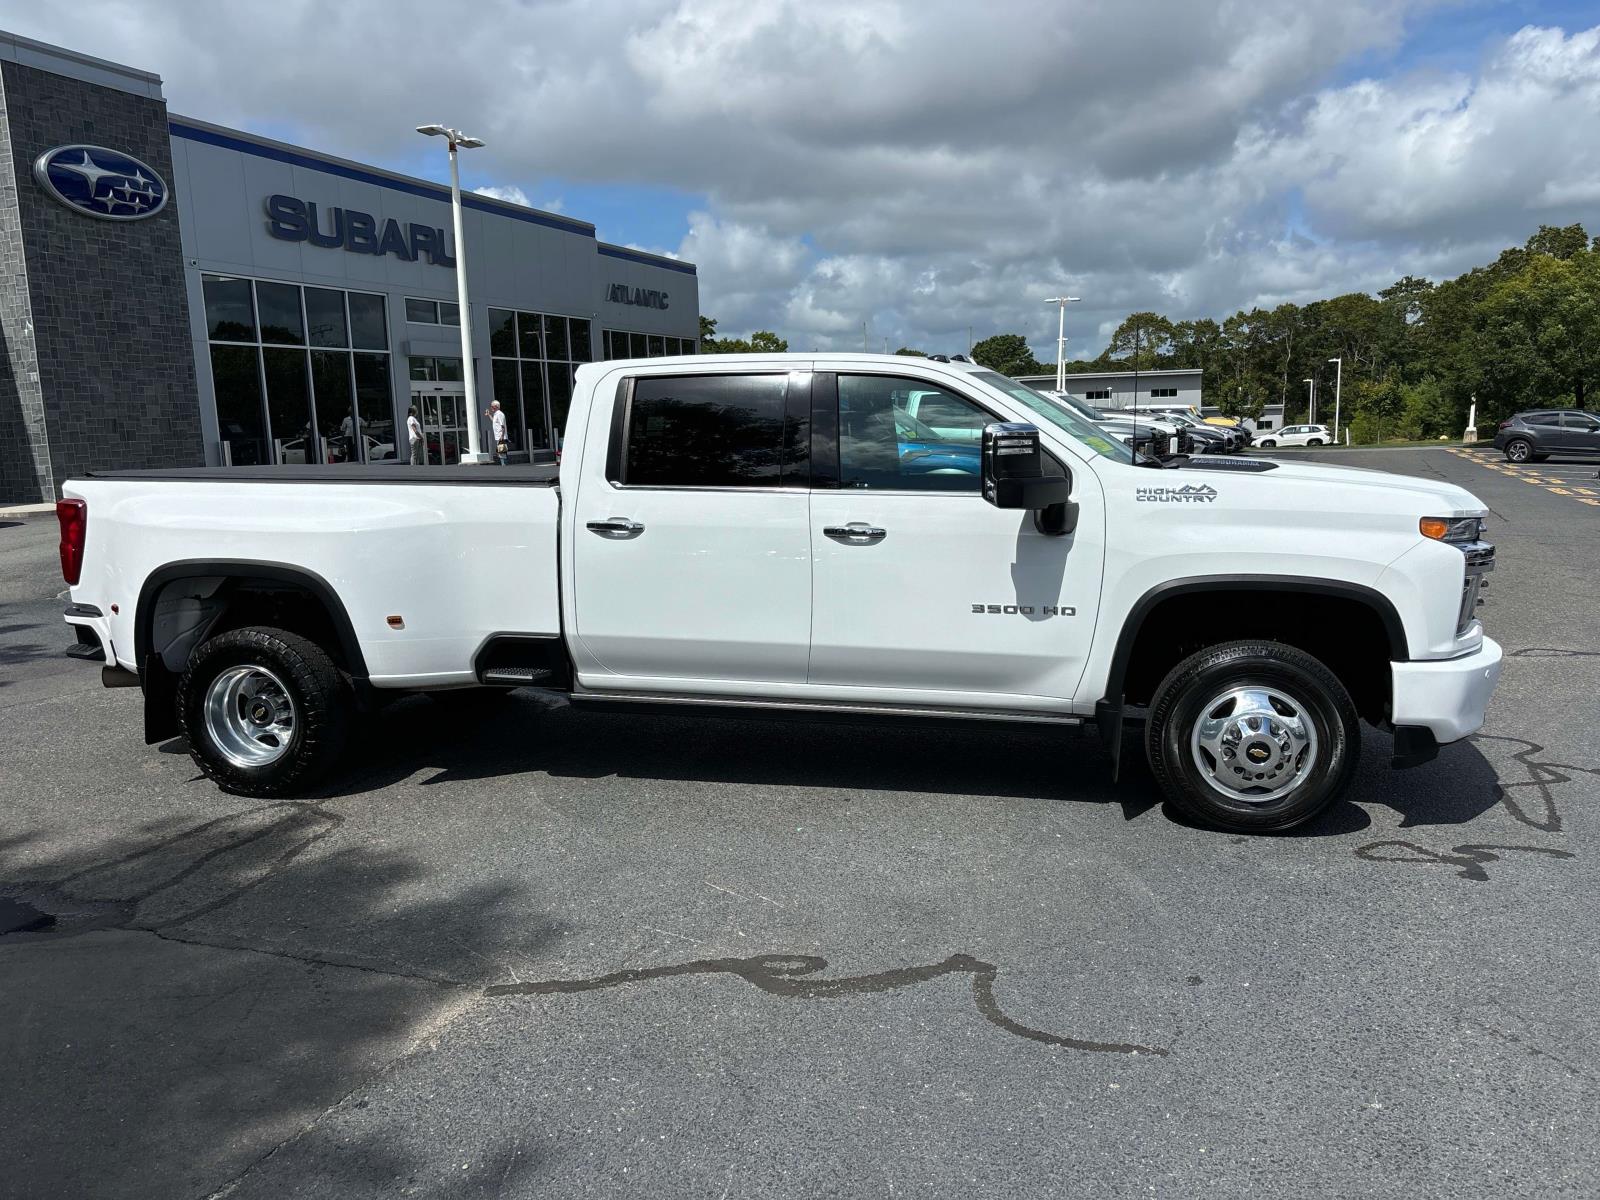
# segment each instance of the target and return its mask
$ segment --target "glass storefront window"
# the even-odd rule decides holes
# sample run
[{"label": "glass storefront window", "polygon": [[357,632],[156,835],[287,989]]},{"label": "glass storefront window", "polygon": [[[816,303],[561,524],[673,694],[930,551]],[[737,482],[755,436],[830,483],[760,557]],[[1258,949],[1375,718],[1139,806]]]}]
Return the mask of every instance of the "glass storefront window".
[{"label": "glass storefront window", "polygon": [[517,322],[519,337],[518,342],[519,356],[525,359],[535,359],[544,357],[541,328],[542,322],[539,314],[517,313]]},{"label": "glass storefront window", "polygon": [[320,461],[311,427],[311,415],[306,354],[301,350],[268,348],[264,352],[264,371],[266,380],[268,418],[278,462],[286,464],[313,464]]},{"label": "glass storefront window", "polygon": [[592,361],[591,326],[589,321],[574,318],[569,321],[570,339],[570,356],[573,361],[582,362]]},{"label": "glass storefront window", "polygon": [[389,347],[385,299],[383,295],[349,292],[347,296],[349,306],[352,344],[354,348],[387,351]]},{"label": "glass storefront window", "polygon": [[630,347],[630,357],[641,358],[648,357],[648,348],[646,335],[639,333],[633,333],[629,335]]},{"label": "glass storefront window", "polygon": [[544,364],[539,362],[523,362],[521,366],[524,426],[528,431],[528,448],[548,448],[550,444],[545,413]]},{"label": "glass storefront window", "polygon": [[435,301],[407,298],[405,302],[406,320],[410,323],[438,324],[438,307]]},{"label": "glass storefront window", "polygon": [[209,338],[214,341],[256,341],[254,305],[250,280],[246,278],[207,276],[202,279]]},{"label": "glass storefront window", "polygon": [[438,306],[439,312],[439,320],[442,325],[459,327],[460,323],[459,307],[457,303],[441,301]]},{"label": "glass storefront window", "polygon": [[396,458],[395,429],[388,354],[357,353],[352,356],[353,362],[357,402],[364,447],[369,462]]},{"label": "glass storefront window", "polygon": [[516,315],[512,310],[489,308],[488,313],[491,356],[496,357],[517,358]]},{"label": "glass storefront window", "polygon": [[307,287],[303,292],[311,346],[347,348],[349,344],[345,310],[344,293],[333,289]]},{"label": "glass storefront window", "polygon": [[545,344],[546,358],[553,360],[567,360],[569,356],[566,321],[563,317],[548,315],[544,317]]},{"label": "glass storefront window", "polygon": [[255,347],[212,345],[211,364],[220,438],[228,448],[228,459],[235,465],[259,465],[269,462],[262,411],[258,351]]},{"label": "glass storefront window", "polygon": [[318,433],[321,439],[321,461],[329,463],[362,462],[354,404],[350,357],[343,353],[327,351],[312,351],[310,355],[313,394]]},{"label": "glass storefront window", "polygon": [[297,285],[257,281],[257,306],[260,317],[261,340],[265,343],[293,345],[305,345],[305,336],[301,310],[300,289]]}]

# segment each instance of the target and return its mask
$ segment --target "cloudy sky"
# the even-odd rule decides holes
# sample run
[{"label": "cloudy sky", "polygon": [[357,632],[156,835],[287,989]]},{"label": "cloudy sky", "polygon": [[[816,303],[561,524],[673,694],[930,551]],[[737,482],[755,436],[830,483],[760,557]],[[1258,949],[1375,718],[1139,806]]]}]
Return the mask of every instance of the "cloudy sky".
[{"label": "cloudy sky", "polygon": [[1542,223],[1600,225],[1600,3],[1463,0],[674,0],[388,0],[106,3],[0,5],[6,29],[159,72],[172,110],[422,176],[445,177],[437,146],[410,131],[424,120],[458,124],[490,142],[465,160],[473,184],[595,222],[603,239],[682,256],[700,265],[702,309],[730,333],[773,328],[799,349],[833,347],[898,345],[953,352],[994,331],[1024,332],[1042,357],[1054,359],[1055,315],[1042,300],[1071,289],[1069,355],[1095,355],[1122,314],[1147,307],[1181,319],[1386,285],[1407,272],[1438,278],[1486,260]]}]

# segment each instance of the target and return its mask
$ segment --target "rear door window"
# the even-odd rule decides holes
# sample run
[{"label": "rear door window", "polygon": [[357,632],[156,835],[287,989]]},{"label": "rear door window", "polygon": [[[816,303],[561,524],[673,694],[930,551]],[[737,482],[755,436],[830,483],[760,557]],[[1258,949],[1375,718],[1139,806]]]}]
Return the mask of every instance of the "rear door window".
[{"label": "rear door window", "polygon": [[[774,487],[789,483],[803,487],[809,429],[805,420],[789,415],[790,376],[783,374],[736,375],[720,374],[693,376],[642,376],[634,380],[626,414],[625,445],[620,482],[624,486],[675,487]],[[809,386],[799,402],[809,405]]]},{"label": "rear door window", "polygon": [[1530,424],[1550,426],[1558,426],[1560,422],[1560,416],[1558,412],[1547,411],[1543,412],[1531,412],[1524,417],[1525,421]]}]

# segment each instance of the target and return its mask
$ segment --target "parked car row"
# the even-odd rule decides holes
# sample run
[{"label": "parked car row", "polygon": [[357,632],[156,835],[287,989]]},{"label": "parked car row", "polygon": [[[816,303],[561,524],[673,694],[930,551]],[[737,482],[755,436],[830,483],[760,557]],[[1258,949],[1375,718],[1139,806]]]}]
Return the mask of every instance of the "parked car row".
[{"label": "parked car row", "polygon": [[1066,392],[1046,391],[1045,395],[1072,414],[1105,430],[1123,443],[1149,456],[1164,459],[1180,455],[1236,453],[1251,445],[1251,434],[1246,428],[1230,423],[1217,424],[1199,417],[1190,411],[1177,406],[1156,406],[1133,409],[1103,410]]}]

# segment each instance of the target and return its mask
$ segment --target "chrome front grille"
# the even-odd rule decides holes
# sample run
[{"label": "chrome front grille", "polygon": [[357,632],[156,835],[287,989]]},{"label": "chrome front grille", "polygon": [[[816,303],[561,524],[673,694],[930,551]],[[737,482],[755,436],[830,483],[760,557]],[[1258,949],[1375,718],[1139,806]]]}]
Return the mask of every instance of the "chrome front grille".
[{"label": "chrome front grille", "polygon": [[1463,547],[1465,559],[1465,570],[1456,633],[1458,637],[1464,633],[1475,618],[1477,608],[1483,601],[1481,593],[1488,587],[1486,576],[1495,567],[1495,549],[1493,545],[1485,542],[1474,542]]}]

